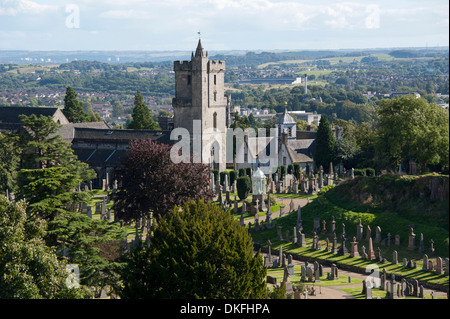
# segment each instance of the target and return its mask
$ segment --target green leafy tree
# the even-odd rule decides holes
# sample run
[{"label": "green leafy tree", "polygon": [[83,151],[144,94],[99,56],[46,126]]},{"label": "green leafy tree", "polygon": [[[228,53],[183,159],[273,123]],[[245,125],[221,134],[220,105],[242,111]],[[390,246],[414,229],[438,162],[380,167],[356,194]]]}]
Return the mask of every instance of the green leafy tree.
[{"label": "green leafy tree", "polygon": [[102,121],[102,120],[99,114],[98,113],[94,113],[93,109],[92,108],[91,106],[88,111],[88,118],[89,122],[98,122]]},{"label": "green leafy tree", "polygon": [[76,201],[86,201],[90,195],[83,192],[74,192],[80,183],[95,178],[95,173],[88,165],[77,160],[69,143],[62,141],[61,136],[56,134],[59,124],[55,123],[50,117],[30,115],[21,117],[26,129],[20,134],[20,142],[23,150],[22,157],[23,168],[18,173],[19,197],[29,201],[28,212],[33,215],[37,214],[45,219],[53,219],[60,212],[64,211],[66,204]]},{"label": "green leafy tree", "polygon": [[332,132],[331,127],[326,115],[322,114],[319,124],[318,128],[315,142],[314,161],[317,167],[323,166],[324,170],[328,173],[330,163],[335,162],[336,152],[336,141]]},{"label": "green leafy tree", "polygon": [[112,102],[111,100],[112,110],[112,117],[115,118],[121,117],[124,116],[124,110],[123,106],[121,102],[117,100],[113,100]]},{"label": "green leafy tree", "polygon": [[389,100],[382,100],[377,111],[378,121],[377,131],[376,150],[378,155],[386,157],[394,168],[397,168],[402,162],[405,166],[409,160],[413,160],[417,162],[422,171],[426,170],[427,164],[440,164],[444,169],[448,169],[449,137],[449,114],[447,110],[435,104],[429,103],[423,98],[417,98],[413,96],[406,96]]},{"label": "green leafy tree", "polygon": [[117,287],[120,283],[120,278],[118,272],[123,265],[121,259],[123,252],[122,244],[125,237],[126,239],[126,232],[116,223],[111,223],[106,220],[92,219],[86,215],[81,213],[68,211],[63,211],[53,220],[48,223],[48,227],[46,239],[47,243],[61,251],[64,249],[68,249],[67,258],[70,263],[79,265],[80,275],[80,284],[91,287],[95,287],[96,297],[100,297],[100,293],[103,288],[110,287]]},{"label": "green leafy tree", "polygon": [[77,94],[69,85],[66,89],[66,94],[64,98],[64,108],[62,111],[63,113],[69,121],[69,122],[73,123],[88,122],[88,116],[84,110],[83,111],[83,106],[81,102],[77,100]]},{"label": "green leafy tree", "polygon": [[5,134],[0,133],[0,193],[4,193],[8,190],[10,192],[14,192],[16,189],[16,180],[20,159],[20,154],[21,150],[18,144],[18,137],[16,136]]},{"label": "green leafy tree", "polygon": [[213,204],[207,204],[200,200],[185,203],[181,208],[177,206],[162,218],[154,231],[154,235],[148,248],[141,246],[131,252],[127,265],[122,272],[123,284],[121,298],[193,298],[228,299],[267,298],[267,287],[265,281],[266,273],[260,253],[254,254],[252,238],[228,212]]},{"label": "green leafy tree", "polygon": [[60,299],[85,298],[89,297],[87,289],[82,286],[77,288],[68,283],[68,275],[65,262],[59,261],[54,251],[46,245],[44,240],[46,223],[40,219],[27,219],[26,208],[26,203],[22,201],[14,203],[8,201],[4,196],[0,194],[0,298],[39,299]]},{"label": "green leafy tree", "polygon": [[133,111],[132,116],[132,121],[128,124],[127,128],[130,129],[154,130],[158,129],[159,125],[153,119],[151,110],[146,106],[144,102],[143,97],[139,91],[136,92]]}]

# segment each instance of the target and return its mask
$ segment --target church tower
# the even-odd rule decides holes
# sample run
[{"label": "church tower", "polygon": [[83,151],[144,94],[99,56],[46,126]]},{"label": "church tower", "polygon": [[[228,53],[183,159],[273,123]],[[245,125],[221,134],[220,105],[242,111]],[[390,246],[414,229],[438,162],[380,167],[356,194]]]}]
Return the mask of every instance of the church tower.
[{"label": "church tower", "polygon": [[[196,145],[193,139],[201,138],[201,152],[200,157],[202,162],[210,165],[214,169],[225,170],[226,164],[226,148],[227,104],[228,100],[224,92],[224,83],[225,61],[213,61],[208,59],[208,53],[204,51],[201,41],[199,39],[195,54],[193,52],[190,61],[174,61],[175,83],[175,98],[173,98],[172,104],[174,111],[174,128],[182,127],[188,130],[191,137],[191,144]],[[200,136],[194,134],[199,130]],[[196,150],[194,149],[192,154],[196,155]]]}]

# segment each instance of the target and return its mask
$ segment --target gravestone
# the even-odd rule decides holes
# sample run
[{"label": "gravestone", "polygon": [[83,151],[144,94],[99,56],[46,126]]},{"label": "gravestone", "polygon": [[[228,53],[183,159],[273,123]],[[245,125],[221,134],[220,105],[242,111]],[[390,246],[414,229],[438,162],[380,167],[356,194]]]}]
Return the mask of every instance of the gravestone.
[{"label": "gravestone", "polygon": [[301,265],[301,281],[306,281],[306,267],[303,265]]},{"label": "gravestone", "polygon": [[279,217],[282,217],[284,214],[284,206],[280,206]]},{"label": "gravestone", "polygon": [[400,246],[400,235],[396,234],[395,237],[395,244],[396,246]]},{"label": "gravestone", "polygon": [[365,299],[372,299],[372,288],[371,286],[367,286],[366,288]]},{"label": "gravestone", "polygon": [[293,201],[291,198],[290,207],[289,205],[290,208],[289,213],[293,212],[295,210],[295,206]]},{"label": "gravestone", "polygon": [[398,253],[395,249],[393,252],[393,259],[392,263],[394,264],[398,264]]},{"label": "gravestone", "polygon": [[442,259],[441,257],[437,257],[436,260],[436,268],[435,272],[440,275],[443,274],[443,264]]},{"label": "gravestone", "polygon": [[433,239],[430,239],[430,253],[434,254],[435,252],[434,246],[434,242]]},{"label": "gravestone", "polygon": [[297,229],[302,226],[301,211],[301,207],[302,206],[298,205],[297,218]]},{"label": "gravestone", "polygon": [[336,224],[334,216],[332,216],[332,220],[331,224],[330,233],[332,234],[336,232],[335,225]]},{"label": "gravestone", "polygon": [[357,226],[357,234],[356,238],[357,240],[361,240],[363,236],[363,226],[360,218],[359,221],[359,222]]},{"label": "gravestone", "polygon": [[306,245],[306,243],[305,234],[303,233],[299,230],[298,232],[297,245],[300,247],[305,247]]},{"label": "gravestone", "polygon": [[372,242],[372,238],[370,237],[369,236],[369,241],[368,256],[368,260],[372,260],[375,259],[375,255]]},{"label": "gravestone", "polygon": [[321,233],[326,233],[326,221],[324,220],[322,220],[322,228]]},{"label": "gravestone", "polygon": [[391,233],[388,233],[387,238],[387,245],[390,246],[391,242]]},{"label": "gravestone", "polygon": [[266,280],[268,284],[274,284],[276,285],[277,283],[277,281],[276,277],[271,276],[267,275]]},{"label": "gravestone", "polygon": [[423,233],[421,233],[420,236],[419,248],[419,252],[423,253],[424,252],[425,252],[424,242]]},{"label": "gravestone", "polygon": [[297,243],[297,230],[295,226],[293,229],[293,236],[292,243],[295,244]]},{"label": "gravestone", "polygon": [[408,245],[408,250],[414,250],[415,248],[415,236],[416,236],[413,231],[413,227],[411,225],[410,229]]},{"label": "gravestone", "polygon": [[371,229],[369,225],[368,224],[366,231],[366,240],[370,240],[368,239],[371,238]]},{"label": "gravestone", "polygon": [[268,247],[268,251],[269,263],[272,263],[272,259],[271,246],[272,245],[270,240],[268,240],[267,243]]},{"label": "gravestone", "polygon": [[316,250],[320,249],[318,247],[318,237],[315,231],[313,234],[312,248],[311,246],[311,248],[315,250]]},{"label": "gravestone", "polygon": [[353,241],[351,243],[351,251],[350,256],[353,257],[359,257],[358,246],[358,242],[356,242],[356,237],[353,237]]},{"label": "gravestone", "polygon": [[423,259],[423,264],[422,269],[426,271],[428,270],[428,257],[425,253]]},{"label": "gravestone", "polygon": [[425,297],[424,293],[424,289],[422,285],[420,285],[419,289],[419,293],[418,297],[422,299],[426,298]]},{"label": "gravestone", "polygon": [[287,266],[288,272],[288,276],[290,277],[294,277],[294,264],[288,264]]},{"label": "gravestone", "polygon": [[344,234],[342,234],[341,239],[341,246],[338,252],[338,255],[343,256],[349,253],[348,252],[348,251],[345,245],[346,239]]},{"label": "gravestone", "polygon": [[315,217],[313,221],[314,222],[313,227],[313,232],[317,232],[316,233],[320,231],[320,217]]},{"label": "gravestone", "polygon": [[314,280],[313,269],[314,268],[310,267],[308,269],[308,282],[313,282]]},{"label": "gravestone", "polygon": [[282,240],[283,239],[282,236],[282,226],[277,226],[277,238],[278,240]]},{"label": "gravestone", "polygon": [[333,235],[332,250],[331,249],[332,253],[336,254],[338,253],[337,240],[336,234],[334,233]]},{"label": "gravestone", "polygon": [[378,225],[376,228],[375,244],[376,243],[380,243],[381,239],[381,229]]}]

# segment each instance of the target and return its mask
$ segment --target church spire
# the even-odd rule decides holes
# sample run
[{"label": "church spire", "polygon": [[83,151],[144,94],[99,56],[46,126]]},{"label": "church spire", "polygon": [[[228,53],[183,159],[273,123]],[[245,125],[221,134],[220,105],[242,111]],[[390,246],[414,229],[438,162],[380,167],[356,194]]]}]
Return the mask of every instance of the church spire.
[{"label": "church spire", "polygon": [[204,51],[202,46],[201,39],[199,39],[197,47],[195,54],[195,57],[204,57],[205,55],[204,56]]}]

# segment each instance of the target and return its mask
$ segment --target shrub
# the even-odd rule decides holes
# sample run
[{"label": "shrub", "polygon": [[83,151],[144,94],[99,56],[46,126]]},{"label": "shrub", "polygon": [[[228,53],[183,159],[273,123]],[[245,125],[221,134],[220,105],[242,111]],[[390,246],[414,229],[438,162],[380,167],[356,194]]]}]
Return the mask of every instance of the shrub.
[{"label": "shrub", "polygon": [[240,168],[239,171],[239,175],[238,173],[239,177],[246,176],[246,169],[244,168]]},{"label": "shrub", "polygon": [[251,181],[249,177],[247,176],[242,176],[237,179],[237,193],[240,200],[245,200],[248,196],[250,192],[251,188]]},{"label": "shrub", "polygon": [[230,180],[229,172],[225,171],[221,172],[220,173],[220,183],[223,187],[224,186],[225,178],[226,174],[227,175],[228,183],[228,185],[231,185]]},{"label": "shrub", "polygon": [[229,171],[229,177],[230,185],[232,185],[236,179],[237,179],[238,175],[237,171],[231,170],[233,171]]}]

